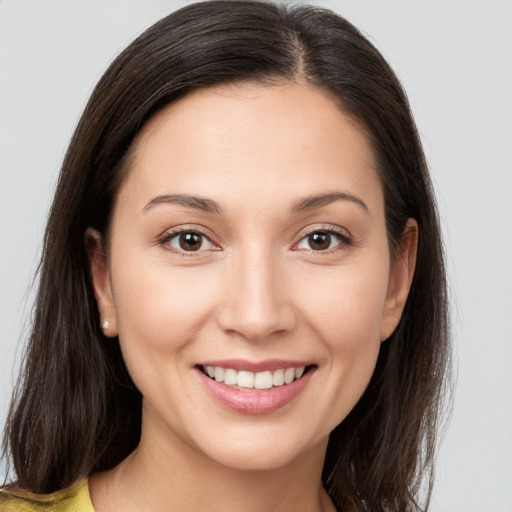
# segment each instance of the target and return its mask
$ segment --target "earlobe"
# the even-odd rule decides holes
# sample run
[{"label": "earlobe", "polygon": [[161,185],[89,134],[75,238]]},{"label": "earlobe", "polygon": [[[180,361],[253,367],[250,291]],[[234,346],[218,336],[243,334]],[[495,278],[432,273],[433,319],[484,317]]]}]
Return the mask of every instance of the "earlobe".
[{"label": "earlobe", "polygon": [[100,326],[105,336],[110,337],[114,337],[118,334],[116,317],[111,287],[110,278],[105,251],[103,245],[101,233],[91,228],[87,228],[84,236],[84,240],[88,258],[90,274],[100,317]]},{"label": "earlobe", "polygon": [[396,258],[392,261],[388,289],[381,325],[380,339],[383,341],[390,337],[396,328],[402,315],[408,296],[415,270],[418,244],[418,226],[417,221],[411,218],[407,222],[404,230],[404,234]]}]

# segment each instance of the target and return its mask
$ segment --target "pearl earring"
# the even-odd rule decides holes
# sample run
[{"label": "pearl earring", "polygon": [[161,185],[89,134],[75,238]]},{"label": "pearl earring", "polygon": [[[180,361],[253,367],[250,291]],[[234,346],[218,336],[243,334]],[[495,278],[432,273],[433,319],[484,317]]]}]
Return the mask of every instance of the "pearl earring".
[{"label": "pearl earring", "polygon": [[100,326],[103,332],[104,332],[108,329],[110,325],[108,321],[106,320],[105,320],[101,322]]}]

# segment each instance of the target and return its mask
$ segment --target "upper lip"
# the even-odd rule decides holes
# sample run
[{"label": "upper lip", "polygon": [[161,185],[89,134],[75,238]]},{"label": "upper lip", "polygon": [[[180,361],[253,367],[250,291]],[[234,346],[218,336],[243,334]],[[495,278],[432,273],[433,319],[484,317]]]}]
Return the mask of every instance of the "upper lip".
[{"label": "upper lip", "polygon": [[242,359],[225,359],[223,360],[213,360],[203,361],[197,364],[199,365],[233,369],[237,371],[248,371],[253,372],[272,371],[280,369],[294,368],[311,366],[313,364],[309,361],[288,360],[278,359],[270,359],[256,362]]}]

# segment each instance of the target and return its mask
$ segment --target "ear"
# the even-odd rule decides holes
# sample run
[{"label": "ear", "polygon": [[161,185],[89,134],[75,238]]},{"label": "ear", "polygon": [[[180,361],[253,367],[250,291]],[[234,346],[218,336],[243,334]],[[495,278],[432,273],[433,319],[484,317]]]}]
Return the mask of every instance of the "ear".
[{"label": "ear", "polygon": [[389,338],[399,323],[408,296],[414,273],[416,263],[418,239],[418,225],[415,219],[408,219],[404,230],[404,234],[396,256],[391,265],[390,275],[387,294],[382,317],[380,339],[383,341]]},{"label": "ear", "polygon": [[84,238],[89,264],[90,273],[92,281],[95,296],[99,312],[102,331],[106,337],[114,337],[118,335],[117,321],[114,304],[110,278],[107,261],[101,234],[97,231],[91,228],[87,228]]}]

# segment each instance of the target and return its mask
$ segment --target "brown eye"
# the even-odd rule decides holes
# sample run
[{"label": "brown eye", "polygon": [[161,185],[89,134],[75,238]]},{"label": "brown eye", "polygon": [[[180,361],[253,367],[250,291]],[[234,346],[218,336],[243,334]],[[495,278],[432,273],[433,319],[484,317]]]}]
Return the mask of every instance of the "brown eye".
[{"label": "brown eye", "polygon": [[331,228],[311,232],[303,237],[297,246],[298,249],[319,252],[330,252],[333,250],[341,249],[351,245],[351,239],[346,235]]},{"label": "brown eye", "polygon": [[321,232],[317,232],[309,235],[308,240],[310,247],[314,250],[323,250],[328,249],[331,243],[331,235],[328,233]]},{"label": "brown eye", "polygon": [[174,249],[179,252],[198,252],[201,250],[205,250],[212,249],[214,246],[205,235],[194,231],[180,231],[171,235],[166,238],[165,243],[172,247]]},{"label": "brown eye", "polygon": [[180,247],[184,250],[188,250],[195,251],[201,247],[202,243],[202,235],[195,233],[182,233],[179,237],[179,243]]}]

